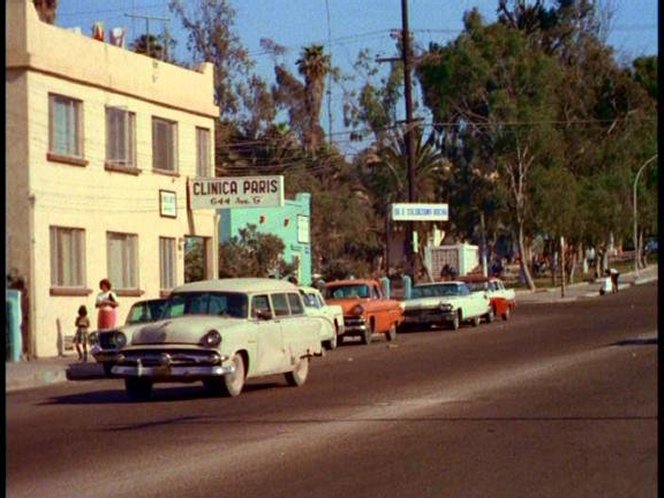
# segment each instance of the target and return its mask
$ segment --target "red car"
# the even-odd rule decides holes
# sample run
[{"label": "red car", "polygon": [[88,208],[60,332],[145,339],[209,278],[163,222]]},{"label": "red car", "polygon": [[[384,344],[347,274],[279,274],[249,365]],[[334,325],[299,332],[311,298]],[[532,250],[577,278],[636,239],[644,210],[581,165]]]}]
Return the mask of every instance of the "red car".
[{"label": "red car", "polygon": [[325,298],[328,305],[340,305],[344,315],[344,334],[337,337],[340,343],[345,337],[354,336],[359,336],[363,344],[370,344],[373,334],[383,334],[389,342],[396,338],[397,328],[403,320],[403,312],[399,301],[386,297],[379,282],[372,279],[355,279],[335,281],[325,284]]},{"label": "red car", "polygon": [[516,306],[515,293],[514,289],[510,289],[506,288],[504,283],[500,278],[494,277],[485,277],[481,275],[472,274],[461,277],[458,279],[467,283],[472,291],[483,291],[487,293],[495,316],[501,316],[504,320],[508,320],[512,311]]}]

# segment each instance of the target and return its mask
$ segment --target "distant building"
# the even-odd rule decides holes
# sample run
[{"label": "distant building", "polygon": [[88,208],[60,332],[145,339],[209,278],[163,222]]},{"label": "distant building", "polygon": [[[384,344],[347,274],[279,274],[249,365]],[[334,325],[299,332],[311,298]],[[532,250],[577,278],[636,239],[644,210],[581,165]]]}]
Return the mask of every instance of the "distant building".
[{"label": "distant building", "polygon": [[[310,231],[310,207],[311,193],[298,193],[294,200],[284,200],[284,207],[237,209],[220,209],[220,238],[222,242],[227,242],[234,236],[239,236],[239,230],[245,228],[249,224],[256,225],[258,231],[262,233],[271,233],[282,239],[285,245],[284,258],[288,263],[298,262],[297,280],[303,284],[309,284],[312,280],[312,265]],[[223,261],[219,264],[223,265]]]},{"label": "distant building", "polygon": [[119,318],[122,322],[132,303],[138,299],[159,296],[185,281],[185,248],[191,238],[203,248],[203,275],[213,279],[218,273],[216,214],[214,210],[190,211],[187,206],[187,179],[213,176],[214,121],[219,115],[213,96],[213,65],[204,63],[198,70],[190,70],[134,53],[40,21],[32,1],[10,1],[6,3],[6,203],[7,207],[6,270],[14,269],[27,280],[29,296],[29,354],[40,357],[57,355],[63,336],[72,335],[78,306],[85,303],[96,328],[94,302],[100,279],[109,277],[120,299]]}]

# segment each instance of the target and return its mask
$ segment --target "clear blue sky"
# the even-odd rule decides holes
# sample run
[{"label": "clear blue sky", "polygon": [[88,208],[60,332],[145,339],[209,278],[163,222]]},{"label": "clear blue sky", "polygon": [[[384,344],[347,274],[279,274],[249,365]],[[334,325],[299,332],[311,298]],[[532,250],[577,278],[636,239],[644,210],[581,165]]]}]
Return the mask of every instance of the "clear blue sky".
[{"label": "clear blue sky", "polygon": [[[401,28],[401,0],[233,0],[232,4],[236,10],[236,33],[257,64],[257,70],[268,82],[273,82],[273,62],[260,48],[260,38],[268,38],[289,49],[284,61],[292,70],[302,48],[314,42],[324,44],[334,64],[347,73],[352,74],[352,65],[360,49],[367,48],[376,56],[395,56],[395,46],[389,31]],[[107,29],[118,26],[126,26],[129,42],[145,32],[145,21],[131,19],[125,15],[133,13],[172,18],[170,25],[173,38],[178,41],[176,58],[187,59],[186,36],[167,8],[169,0],[60,0],[56,24],[65,27],[80,26],[84,34],[90,34],[93,21],[103,21]],[[603,5],[609,4],[614,14],[608,41],[616,50],[620,61],[630,60],[640,55],[652,55],[658,52],[657,17],[657,0],[600,0]],[[476,6],[487,21],[495,20],[496,0],[409,0],[409,23],[417,45],[426,48],[431,41],[444,43],[456,37],[461,30],[463,12]],[[332,100],[334,109],[341,107],[340,95],[342,91],[333,88]],[[161,32],[164,23],[153,20],[150,25],[151,34]],[[341,119],[338,115],[333,120],[334,131],[341,131]],[[323,116],[324,126],[327,132],[327,119]]]}]

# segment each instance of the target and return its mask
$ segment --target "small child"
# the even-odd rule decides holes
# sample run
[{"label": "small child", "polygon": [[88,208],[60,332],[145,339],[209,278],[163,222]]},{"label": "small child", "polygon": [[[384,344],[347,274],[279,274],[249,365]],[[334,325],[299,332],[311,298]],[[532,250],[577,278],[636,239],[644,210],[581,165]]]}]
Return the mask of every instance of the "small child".
[{"label": "small child", "polygon": [[79,358],[79,361],[87,362],[88,329],[90,326],[90,322],[87,313],[87,306],[81,305],[78,310],[78,315],[75,321],[76,331],[74,341]]}]

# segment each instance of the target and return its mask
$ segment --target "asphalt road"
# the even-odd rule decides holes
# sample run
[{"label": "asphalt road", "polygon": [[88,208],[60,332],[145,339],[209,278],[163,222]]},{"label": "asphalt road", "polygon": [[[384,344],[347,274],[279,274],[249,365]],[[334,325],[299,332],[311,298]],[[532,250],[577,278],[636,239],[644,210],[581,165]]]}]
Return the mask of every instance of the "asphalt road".
[{"label": "asphalt road", "polygon": [[120,380],[109,379],[75,382],[6,394],[7,445],[6,494],[11,497],[314,497],[657,497],[657,285],[641,285],[604,298],[559,304],[521,305],[509,321],[459,329],[404,333],[392,344],[379,339],[369,346],[347,344],[313,362],[308,382],[301,388],[289,388],[281,376],[251,382],[237,399],[210,398],[199,385],[157,385],[152,402],[128,403]]}]

